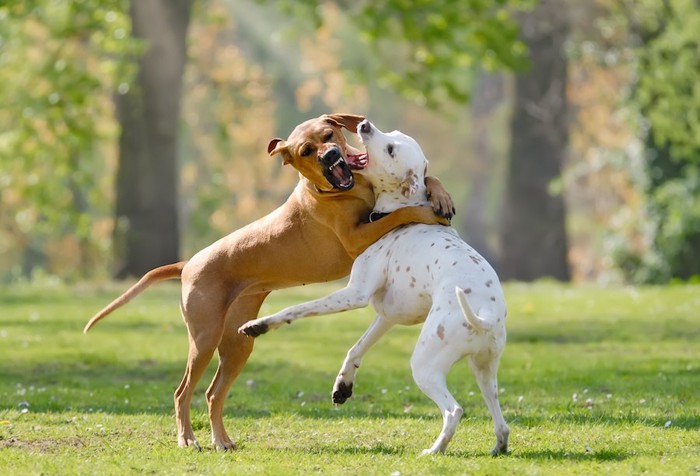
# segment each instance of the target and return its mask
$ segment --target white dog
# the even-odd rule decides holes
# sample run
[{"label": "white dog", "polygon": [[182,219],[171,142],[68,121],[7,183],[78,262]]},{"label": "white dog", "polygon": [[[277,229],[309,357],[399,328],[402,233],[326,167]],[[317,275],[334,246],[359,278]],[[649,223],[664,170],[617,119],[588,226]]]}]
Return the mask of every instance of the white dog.
[{"label": "white dog", "polygon": [[[495,455],[507,452],[509,429],[502,415],[498,399],[497,370],[506,339],[506,304],[498,278],[491,266],[450,227],[415,224],[394,230],[369,247],[355,260],[347,287],[322,298],[285,309],[276,314],[251,321],[240,328],[239,332],[255,337],[299,318],[327,314],[364,307],[371,302],[378,315],[365,333],[349,351],[336,380],[332,396],[334,404],[342,404],[351,394],[356,371],[364,354],[388,329],[397,324],[409,325],[425,322],[411,359],[412,375],[420,389],[439,406],[443,419],[442,431],[436,441],[423,454],[442,452],[451,440],[463,411],[446,386],[446,376],[455,362],[467,356],[495,426],[496,444],[491,453]],[[367,150],[369,163],[363,172],[373,184],[376,197],[374,220],[404,205],[427,205],[424,182],[428,162],[416,140],[397,131],[387,134],[381,132],[367,120],[358,125],[358,133]]]}]

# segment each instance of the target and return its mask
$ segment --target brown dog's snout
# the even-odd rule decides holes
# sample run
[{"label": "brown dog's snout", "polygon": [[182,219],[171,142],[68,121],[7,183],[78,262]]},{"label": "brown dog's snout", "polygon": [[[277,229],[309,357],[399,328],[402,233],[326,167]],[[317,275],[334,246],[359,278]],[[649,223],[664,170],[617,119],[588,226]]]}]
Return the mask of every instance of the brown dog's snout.
[{"label": "brown dog's snout", "polygon": [[338,160],[341,156],[340,150],[336,147],[332,147],[321,156],[321,160],[325,163],[332,164]]}]

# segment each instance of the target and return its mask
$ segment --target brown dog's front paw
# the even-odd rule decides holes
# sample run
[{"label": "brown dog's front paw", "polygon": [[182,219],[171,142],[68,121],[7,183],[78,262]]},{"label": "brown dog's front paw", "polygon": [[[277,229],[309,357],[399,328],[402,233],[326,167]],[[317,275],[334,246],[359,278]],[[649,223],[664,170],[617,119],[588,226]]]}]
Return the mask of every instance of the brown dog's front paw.
[{"label": "brown dog's front paw", "polygon": [[450,195],[439,180],[434,177],[428,176],[425,178],[425,182],[427,189],[427,197],[430,201],[435,213],[447,219],[451,219],[456,214],[455,206],[451,196]]},{"label": "brown dog's front paw", "polygon": [[452,203],[451,198],[447,194],[447,200],[433,200],[431,197],[431,203],[433,207],[433,211],[438,215],[448,220],[450,220],[455,215],[456,211]]},{"label": "brown dog's front paw", "polygon": [[348,398],[352,396],[353,383],[347,384],[341,381],[342,382],[337,383],[333,390],[332,396],[332,400],[334,404],[339,405],[344,403]]},{"label": "brown dog's front paw", "polygon": [[249,336],[254,338],[266,333],[269,329],[269,325],[262,323],[257,323],[255,324],[251,323],[247,323],[239,328],[238,333]]}]

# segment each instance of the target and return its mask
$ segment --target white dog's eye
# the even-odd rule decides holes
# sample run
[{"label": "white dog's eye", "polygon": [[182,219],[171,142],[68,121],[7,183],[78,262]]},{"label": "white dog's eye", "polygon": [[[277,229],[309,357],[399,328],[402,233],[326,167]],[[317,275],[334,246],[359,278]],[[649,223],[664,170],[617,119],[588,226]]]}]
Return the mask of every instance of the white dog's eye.
[{"label": "white dog's eye", "polygon": [[387,149],[387,153],[392,157],[394,157],[394,145],[392,144],[388,144]]}]

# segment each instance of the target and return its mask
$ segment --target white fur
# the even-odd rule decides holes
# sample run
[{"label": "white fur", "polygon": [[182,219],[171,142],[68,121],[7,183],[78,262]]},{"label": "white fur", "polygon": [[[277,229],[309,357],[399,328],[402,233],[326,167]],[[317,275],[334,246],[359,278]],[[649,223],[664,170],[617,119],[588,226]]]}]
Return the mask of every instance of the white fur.
[{"label": "white fur", "polygon": [[[365,352],[389,329],[396,324],[409,325],[425,322],[410,361],[414,378],[421,390],[439,406],[443,419],[442,431],[432,446],[422,453],[427,454],[444,451],[455,431],[463,410],[447,388],[445,377],[455,362],[467,356],[494,423],[497,442],[491,454],[507,452],[509,429],[502,415],[498,399],[497,370],[506,339],[506,304],[498,278],[492,267],[451,228],[438,225],[409,225],[390,232],[371,246],[355,260],[347,287],[322,298],[285,309],[276,314],[252,321],[241,328],[241,333],[256,326],[264,332],[303,317],[328,314],[373,305],[378,315],[365,333],[349,351],[336,379],[333,392],[333,402],[342,403],[351,395],[356,371]],[[389,212],[406,205],[426,205],[424,179],[428,163],[419,145],[412,138],[396,131],[385,135],[368,122],[357,127],[369,156],[369,164],[363,172],[372,183],[377,197],[374,211]]]}]

